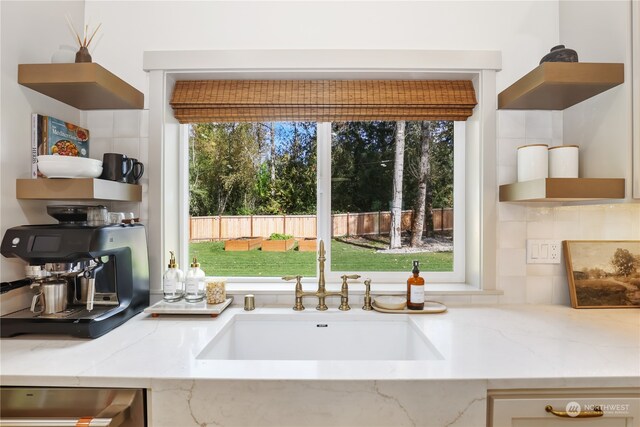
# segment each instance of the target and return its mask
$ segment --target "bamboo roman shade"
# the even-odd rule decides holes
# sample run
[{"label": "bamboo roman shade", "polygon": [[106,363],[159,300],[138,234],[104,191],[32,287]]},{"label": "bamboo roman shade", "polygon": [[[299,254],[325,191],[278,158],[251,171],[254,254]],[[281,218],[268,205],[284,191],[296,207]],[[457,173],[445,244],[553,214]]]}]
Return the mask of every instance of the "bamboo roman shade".
[{"label": "bamboo roman shade", "polygon": [[180,123],[219,122],[302,121],[312,121],[421,120],[467,120],[477,102],[472,82],[467,80],[202,80],[198,81],[177,81],[170,104],[174,110],[174,115]]}]

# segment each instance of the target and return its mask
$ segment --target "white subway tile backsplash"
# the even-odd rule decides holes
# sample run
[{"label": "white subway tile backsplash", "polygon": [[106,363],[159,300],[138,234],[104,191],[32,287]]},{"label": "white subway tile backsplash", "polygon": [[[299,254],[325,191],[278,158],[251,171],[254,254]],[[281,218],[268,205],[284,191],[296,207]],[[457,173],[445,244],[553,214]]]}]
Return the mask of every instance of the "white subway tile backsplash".
[{"label": "white subway tile backsplash", "polygon": [[509,249],[497,249],[498,255],[497,259],[498,263],[498,276],[526,276],[526,249],[523,248],[519,249],[507,248]]},{"label": "white subway tile backsplash", "polygon": [[574,240],[580,238],[580,224],[578,218],[574,221],[553,221],[553,232],[552,236],[554,239],[565,240]]},{"label": "white subway tile backsplash", "polygon": [[521,304],[526,303],[526,282],[525,277],[515,277],[503,276],[498,278],[497,288],[503,291],[503,295],[499,295],[499,303],[516,304]]},{"label": "white subway tile backsplash", "polygon": [[552,115],[550,111],[534,110],[529,110],[525,112],[525,136],[528,140],[530,138],[539,139],[541,138],[546,139],[551,139],[553,134],[552,129]]},{"label": "white subway tile backsplash", "polygon": [[526,239],[549,239],[553,237],[553,222],[549,220],[550,221],[531,221],[527,222],[527,226]]},{"label": "white subway tile backsplash", "polygon": [[112,138],[108,137],[95,137],[91,136],[90,139],[89,153],[89,157],[95,159],[99,160],[103,160],[103,153],[113,152]]},{"label": "white subway tile backsplash", "polygon": [[114,129],[114,115],[113,111],[107,111],[93,111],[87,112],[87,129],[89,129],[91,141],[95,138],[112,137]]},{"label": "white subway tile backsplash", "polygon": [[533,203],[528,206],[527,213],[527,221],[552,221],[554,213],[554,207],[550,206],[541,206]]},{"label": "white subway tile backsplash", "polygon": [[517,166],[517,149],[521,146],[526,145],[525,139],[519,138],[501,138],[497,140],[498,158],[498,166]]},{"label": "white subway tile backsplash", "polygon": [[116,137],[121,138],[140,137],[140,118],[141,112],[137,110],[120,110],[115,112],[114,113],[114,131],[113,136]]},{"label": "white subway tile backsplash", "polygon": [[515,166],[498,166],[498,185],[510,184],[517,181],[517,172]]},{"label": "white subway tile backsplash", "polygon": [[527,276],[526,281],[526,293],[527,303],[532,304],[552,304],[553,295],[553,278],[549,276]]},{"label": "white subway tile backsplash", "polygon": [[523,221],[512,221],[508,222],[503,222],[499,225],[498,232],[498,248],[526,248],[525,243],[527,235],[527,223]]},{"label": "white subway tile backsplash", "polygon": [[554,271],[553,264],[527,264],[527,276],[549,276],[553,275]]},{"label": "white subway tile backsplash", "polygon": [[570,297],[568,285],[568,280],[566,276],[553,276],[552,281],[552,303],[555,304],[565,305],[570,306]]},{"label": "white subway tile backsplash", "polygon": [[498,222],[507,221],[526,221],[526,206],[522,204],[514,203],[499,203],[498,210]]},{"label": "white subway tile backsplash", "polygon": [[119,153],[125,154],[129,157],[138,158],[139,156],[140,142],[140,138],[113,138],[113,148],[114,152]]},{"label": "white subway tile backsplash", "polygon": [[525,138],[525,111],[509,110],[502,110],[497,112],[498,124],[498,131],[497,133],[499,138]]},{"label": "white subway tile backsplash", "polygon": [[[551,134],[551,139],[563,141],[563,111],[552,111],[551,114],[552,129]],[[561,145],[563,143],[559,142],[561,143],[557,145]]]}]

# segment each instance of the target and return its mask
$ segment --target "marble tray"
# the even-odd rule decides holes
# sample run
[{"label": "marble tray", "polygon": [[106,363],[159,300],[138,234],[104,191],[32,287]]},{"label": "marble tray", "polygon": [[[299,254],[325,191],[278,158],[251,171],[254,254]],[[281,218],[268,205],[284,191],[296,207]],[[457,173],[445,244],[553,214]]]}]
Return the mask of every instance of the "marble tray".
[{"label": "marble tray", "polygon": [[443,304],[435,301],[425,301],[423,310],[410,310],[405,307],[403,309],[395,310],[386,309],[376,306],[375,302],[371,305],[375,311],[386,313],[405,314],[430,314],[441,313],[447,311],[447,307]]},{"label": "marble tray", "polygon": [[205,300],[195,303],[190,303],[183,300],[170,303],[162,300],[144,310],[144,312],[152,315],[152,317],[157,317],[160,315],[209,315],[212,317],[216,317],[226,309],[233,302],[233,297],[228,297],[223,303],[215,304],[208,304]]}]

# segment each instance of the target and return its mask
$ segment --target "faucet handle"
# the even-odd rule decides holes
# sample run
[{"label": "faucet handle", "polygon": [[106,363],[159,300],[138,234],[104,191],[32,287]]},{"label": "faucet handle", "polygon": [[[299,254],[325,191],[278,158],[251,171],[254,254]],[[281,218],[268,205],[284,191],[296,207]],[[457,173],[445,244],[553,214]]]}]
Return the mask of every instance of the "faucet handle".
[{"label": "faucet handle", "polygon": [[303,294],[302,289],[301,280],[303,276],[299,275],[294,276],[286,276],[282,277],[282,280],[289,281],[296,279],[295,292],[295,304],[293,310],[297,311],[301,311],[305,309],[302,303],[302,298]]},{"label": "faucet handle", "polygon": [[348,279],[357,279],[361,277],[361,276],[357,274],[352,274],[354,275],[342,275],[341,277],[345,282]]}]

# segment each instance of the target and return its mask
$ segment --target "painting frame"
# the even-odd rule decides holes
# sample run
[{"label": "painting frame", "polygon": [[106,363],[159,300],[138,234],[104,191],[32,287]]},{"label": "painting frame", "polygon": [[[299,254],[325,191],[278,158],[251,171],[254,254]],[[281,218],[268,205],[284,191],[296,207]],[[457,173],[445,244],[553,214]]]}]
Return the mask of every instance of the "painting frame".
[{"label": "painting frame", "polygon": [[640,308],[640,240],[564,240],[563,245],[563,251],[568,281],[572,308]]}]

